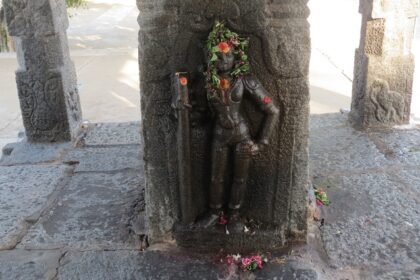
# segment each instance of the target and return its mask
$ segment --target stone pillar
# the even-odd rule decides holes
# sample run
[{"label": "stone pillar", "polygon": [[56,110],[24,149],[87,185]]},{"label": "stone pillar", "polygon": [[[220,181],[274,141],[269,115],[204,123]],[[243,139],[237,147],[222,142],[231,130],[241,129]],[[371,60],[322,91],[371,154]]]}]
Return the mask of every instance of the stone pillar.
[{"label": "stone pillar", "polygon": [[351,116],[356,125],[363,127],[389,126],[409,123],[414,69],[414,59],[411,51],[419,0],[360,0],[360,12],[362,16],[362,25],[360,45],[355,54],[355,60]]},{"label": "stone pillar", "polygon": [[16,73],[16,78],[23,120],[28,141],[35,142],[52,142],[69,141],[75,137],[81,120],[81,111],[78,94],[75,69],[69,55],[66,31],[68,24],[65,0],[4,0],[3,4],[9,34],[15,38],[19,67]]},{"label": "stone pillar", "polygon": [[[308,167],[308,128],[309,106],[308,69],[310,57],[310,46],[309,25],[306,19],[309,14],[306,0],[274,0],[270,1],[252,0],[243,1],[221,0],[137,0],[140,12],[139,53],[142,119],[145,148],[146,192],[146,222],[150,239],[154,242],[163,240],[174,233],[178,243],[182,246],[216,248],[214,241],[224,248],[235,248],[250,249],[279,247],[288,241],[305,240],[307,227]],[[177,126],[171,107],[171,78],[176,71],[188,71],[192,94],[196,97],[198,103],[207,101],[203,83],[204,45],[215,19],[224,20],[228,28],[250,39],[249,50],[252,71],[271,95],[275,103],[280,109],[280,119],[271,139],[270,147],[254,159],[249,172],[247,202],[247,215],[263,224],[266,230],[256,235],[254,239],[245,237],[237,240],[225,240],[227,234],[199,236],[183,231],[176,232],[180,214],[179,203],[176,130]],[[193,187],[197,189],[194,198],[198,215],[204,211],[207,205],[206,196],[210,180],[210,157],[211,125],[192,127]],[[246,109],[255,112],[253,104],[248,104]]]}]

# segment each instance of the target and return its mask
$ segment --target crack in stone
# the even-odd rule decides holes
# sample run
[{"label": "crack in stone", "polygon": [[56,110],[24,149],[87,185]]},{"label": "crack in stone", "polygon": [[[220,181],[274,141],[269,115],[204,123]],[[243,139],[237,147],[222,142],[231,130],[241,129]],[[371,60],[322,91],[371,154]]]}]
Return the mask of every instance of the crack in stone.
[{"label": "crack in stone", "polygon": [[393,149],[384,141],[380,138],[371,133],[366,133],[366,134],[369,139],[370,140],[374,143],[379,152],[383,154],[387,160],[392,160],[396,158],[396,155]]},{"label": "crack in stone", "polygon": [[58,264],[56,268],[56,274],[50,279],[53,280],[58,280],[59,269],[62,265],[62,262],[65,256],[67,255],[68,251],[63,251],[58,260]]},{"label": "crack in stone", "polygon": [[34,225],[51,209],[54,207],[59,195],[63,189],[67,186],[71,179],[74,174],[75,167],[71,166],[66,168],[63,175],[59,180],[55,188],[49,196],[42,209],[25,218],[24,223],[24,227],[19,233],[15,240],[16,240],[14,244],[7,247],[11,247],[4,250],[9,250],[16,249],[21,243],[32,227]]}]

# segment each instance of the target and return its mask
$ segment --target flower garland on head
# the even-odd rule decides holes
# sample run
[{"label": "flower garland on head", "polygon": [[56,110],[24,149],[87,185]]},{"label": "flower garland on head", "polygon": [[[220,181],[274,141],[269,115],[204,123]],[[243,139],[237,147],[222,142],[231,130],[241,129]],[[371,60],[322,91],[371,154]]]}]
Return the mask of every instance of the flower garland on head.
[{"label": "flower garland on head", "polygon": [[222,89],[224,90],[230,88],[230,84],[227,80],[223,80],[219,75],[216,67],[216,63],[219,58],[217,53],[228,53],[232,50],[236,58],[234,64],[233,68],[230,73],[231,78],[237,78],[250,72],[250,66],[248,58],[245,52],[248,46],[248,40],[240,37],[237,33],[230,31],[223,22],[216,21],[211,32],[210,33],[207,40],[208,62],[207,67],[207,71],[205,72],[208,92],[208,99],[215,98],[217,95],[217,90]]}]

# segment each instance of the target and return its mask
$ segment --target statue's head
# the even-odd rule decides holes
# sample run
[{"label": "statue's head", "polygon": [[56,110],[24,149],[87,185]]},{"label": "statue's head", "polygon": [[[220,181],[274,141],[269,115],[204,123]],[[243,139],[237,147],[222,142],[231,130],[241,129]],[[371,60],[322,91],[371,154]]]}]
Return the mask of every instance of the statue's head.
[{"label": "statue's head", "polygon": [[233,48],[226,42],[220,42],[218,46],[217,45],[218,50],[216,54],[217,55],[217,59],[215,62],[215,67],[218,71],[222,72],[226,72],[232,70],[235,60],[235,56]]},{"label": "statue's head", "polygon": [[227,28],[223,22],[216,21],[209,35],[206,43],[207,51],[207,68],[206,75],[208,88],[211,92],[215,92],[220,86],[220,78],[219,74],[228,72],[232,78],[236,78],[248,73],[250,69],[248,58],[246,54],[246,50],[248,46],[248,40],[240,37],[237,33],[233,32]]}]

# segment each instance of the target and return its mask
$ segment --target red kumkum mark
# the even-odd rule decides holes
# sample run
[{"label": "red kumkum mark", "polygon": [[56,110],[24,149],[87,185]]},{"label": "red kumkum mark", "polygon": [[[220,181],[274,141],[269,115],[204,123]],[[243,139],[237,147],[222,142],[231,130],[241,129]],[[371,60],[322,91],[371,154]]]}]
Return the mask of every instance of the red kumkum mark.
[{"label": "red kumkum mark", "polygon": [[266,96],[263,98],[263,102],[264,104],[268,104],[272,103],[272,99],[270,97]]},{"label": "red kumkum mark", "polygon": [[230,88],[230,84],[229,80],[225,79],[221,79],[220,82],[220,87],[223,89],[228,89]]},{"label": "red kumkum mark", "polygon": [[188,83],[188,81],[186,77],[181,77],[179,80],[181,85],[184,86],[186,86]]}]

